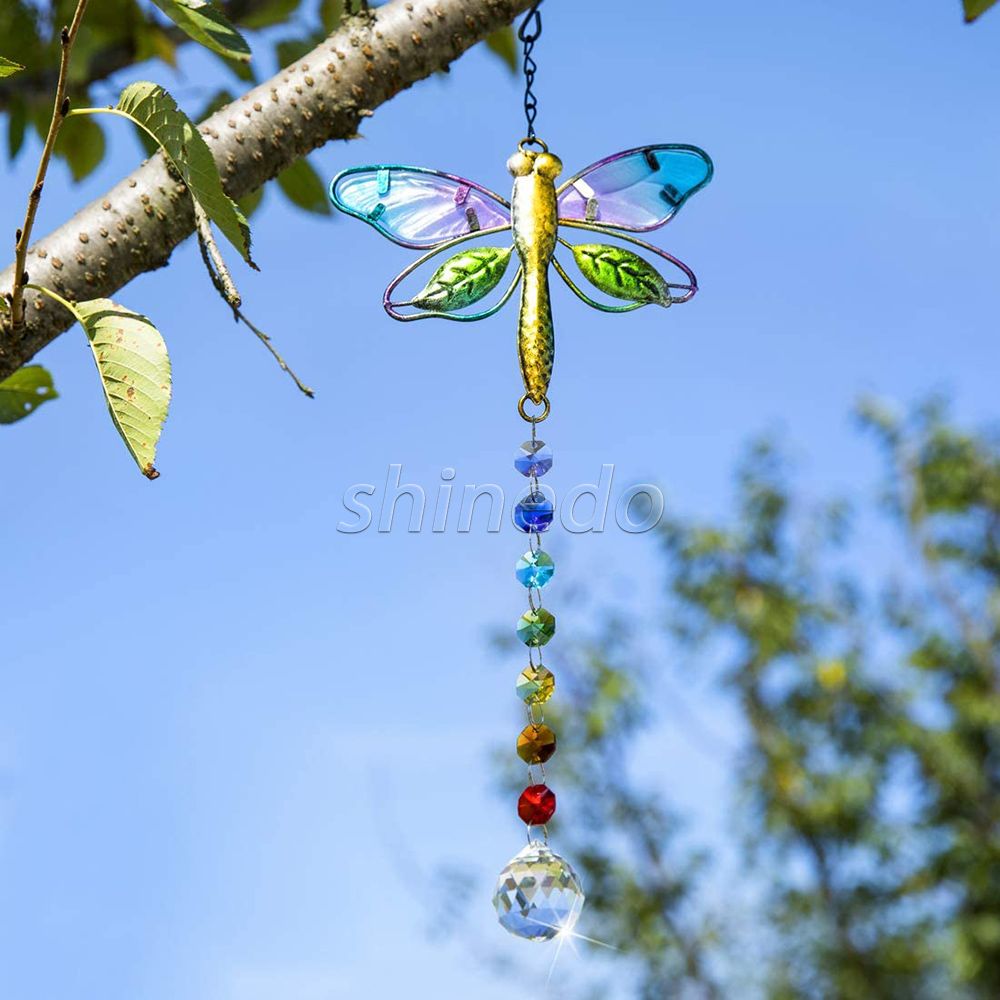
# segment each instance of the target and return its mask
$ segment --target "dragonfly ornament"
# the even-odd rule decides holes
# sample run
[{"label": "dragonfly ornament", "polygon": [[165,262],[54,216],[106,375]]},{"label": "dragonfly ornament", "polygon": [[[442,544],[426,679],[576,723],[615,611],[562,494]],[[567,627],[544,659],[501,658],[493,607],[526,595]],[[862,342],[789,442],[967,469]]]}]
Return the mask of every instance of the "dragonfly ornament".
[{"label": "dragonfly ornament", "polygon": [[[533,423],[544,419],[549,413],[548,389],[554,363],[554,334],[549,289],[550,265],[580,300],[604,312],[626,312],[651,304],[665,307],[691,300],[698,288],[694,272],[676,257],[630,234],[651,232],[667,224],[689,197],[710,182],[714,168],[708,154],[694,146],[678,144],[651,145],[625,151],[592,164],[557,186],[563,163],[539,138],[532,136],[521,141],[506,165],[514,180],[511,201],[472,181],[429,168],[388,165],[354,167],[341,172],[331,181],[330,196],[336,209],[362,220],[399,245],[426,252],[389,283],[383,299],[384,309],[395,319],[405,321],[440,318],[466,322],[483,319],[499,311],[521,286],[517,350],[525,392],[518,405],[521,416]],[[620,240],[653,254],[669,265],[668,277],[633,250],[597,242],[572,244],[561,233],[578,230]],[[424,288],[409,298],[395,298],[400,284],[433,257],[461,247],[431,274]],[[580,288],[555,256],[560,246],[571,252],[584,279],[617,302],[597,301]],[[502,283],[516,250],[518,267],[510,283],[491,307],[470,312]],[[463,244],[510,232],[514,242],[508,247]],[[528,401],[543,410],[529,414],[525,408]]]}]

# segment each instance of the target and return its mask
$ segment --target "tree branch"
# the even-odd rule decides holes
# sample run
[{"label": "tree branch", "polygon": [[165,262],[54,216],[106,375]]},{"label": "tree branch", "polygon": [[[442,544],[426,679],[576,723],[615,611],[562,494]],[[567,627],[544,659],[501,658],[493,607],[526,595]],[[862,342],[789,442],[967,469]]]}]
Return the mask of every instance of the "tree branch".
[{"label": "tree branch", "polygon": [[[339,29],[307,55],[206,120],[200,127],[219,167],[227,193],[235,199],[257,189],[297,159],[331,139],[355,137],[360,120],[404,88],[448,66],[468,48],[530,7],[532,0],[395,0],[387,5],[346,19]],[[173,249],[195,230],[194,209],[184,187],[171,174],[159,153],[28,251],[31,282],[51,287],[69,300],[109,297],[137,275],[166,265]],[[0,381],[10,374],[71,325],[65,311],[54,309],[35,293],[25,294],[25,322],[14,331],[8,315],[0,314]],[[14,268],[0,272],[0,293],[13,287]]]}]

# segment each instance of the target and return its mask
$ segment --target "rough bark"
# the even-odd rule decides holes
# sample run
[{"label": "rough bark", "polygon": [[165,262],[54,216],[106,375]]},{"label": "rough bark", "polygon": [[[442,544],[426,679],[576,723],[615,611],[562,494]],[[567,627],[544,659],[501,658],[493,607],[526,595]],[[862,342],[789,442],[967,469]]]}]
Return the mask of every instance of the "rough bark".
[{"label": "rough bark", "polygon": [[[338,30],[306,56],[213,115],[200,126],[218,164],[226,191],[235,198],[256,190],[298,158],[332,139],[356,136],[360,120],[403,89],[450,64],[468,48],[530,7],[532,0],[395,0],[387,5],[347,19]],[[68,300],[109,297],[138,274],[166,265],[173,249],[196,229],[192,203],[183,186],[169,172],[162,156],[158,154],[28,250],[27,267],[31,282],[51,287]],[[66,311],[29,290],[24,325],[12,330],[8,314],[0,313],[0,380],[8,376],[73,323]],[[0,273],[0,294],[9,290],[13,282],[12,266]]]}]

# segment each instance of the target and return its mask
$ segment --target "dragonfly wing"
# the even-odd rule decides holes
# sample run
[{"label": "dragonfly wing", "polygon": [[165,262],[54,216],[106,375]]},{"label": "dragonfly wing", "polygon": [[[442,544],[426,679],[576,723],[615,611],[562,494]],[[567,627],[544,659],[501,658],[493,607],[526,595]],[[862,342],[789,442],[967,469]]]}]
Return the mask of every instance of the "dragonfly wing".
[{"label": "dragonfly wing", "polygon": [[712,161],[704,151],[690,145],[664,144],[643,147],[620,153],[591,165],[561,185],[558,191],[558,212],[560,220],[580,221],[633,232],[651,231],[667,223],[687,199],[710,181],[713,171]]},{"label": "dragonfly wing", "polygon": [[335,207],[368,223],[394,242],[412,249],[431,249],[457,237],[474,232],[511,224],[510,205],[504,199],[471,181],[427,168],[396,166],[368,166],[347,169],[331,181],[330,196]]}]

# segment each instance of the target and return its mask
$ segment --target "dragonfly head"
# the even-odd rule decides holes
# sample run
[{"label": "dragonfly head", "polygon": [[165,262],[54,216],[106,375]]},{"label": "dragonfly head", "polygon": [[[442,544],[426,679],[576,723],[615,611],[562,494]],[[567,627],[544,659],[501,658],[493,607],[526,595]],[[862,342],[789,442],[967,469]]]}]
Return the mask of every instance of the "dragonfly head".
[{"label": "dragonfly head", "polygon": [[562,163],[560,159],[546,150],[539,152],[521,149],[508,159],[507,166],[510,173],[515,177],[523,177],[535,173],[548,180],[552,180],[562,172]]}]

